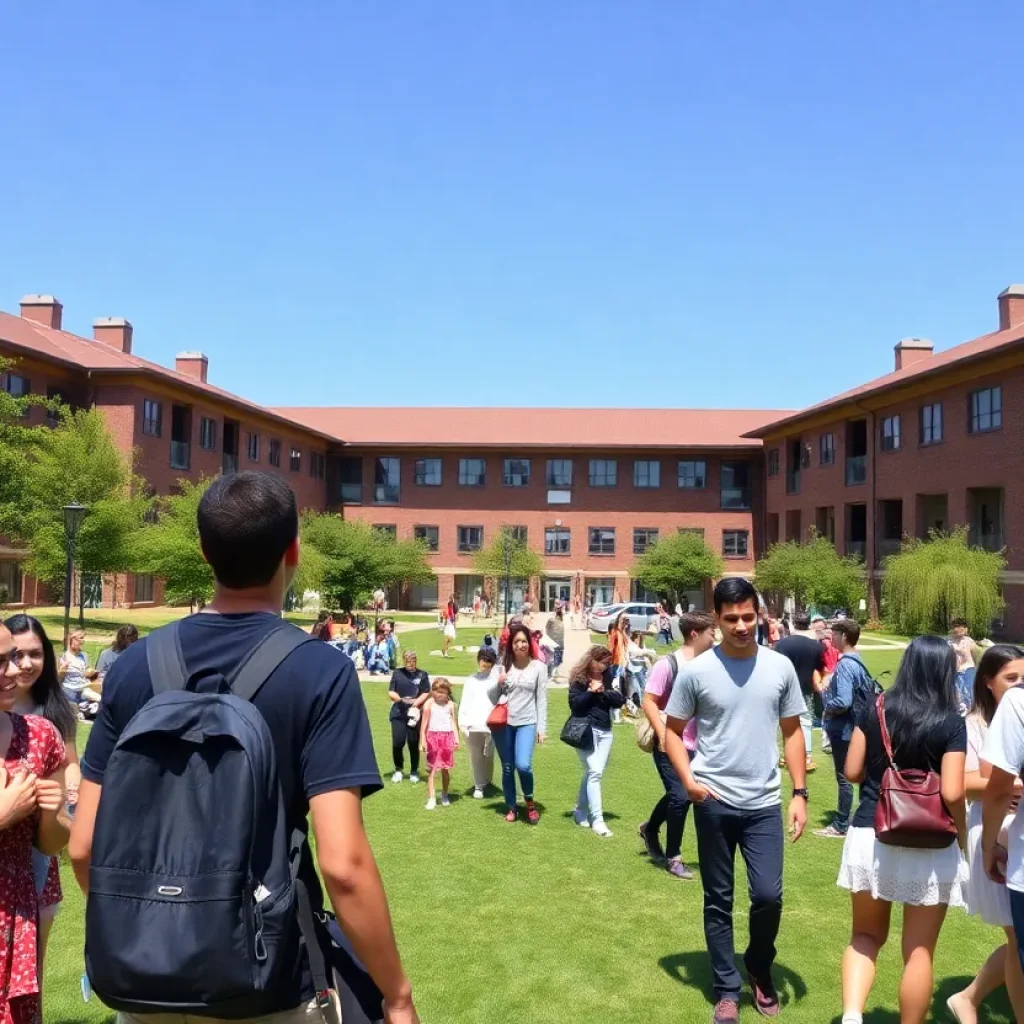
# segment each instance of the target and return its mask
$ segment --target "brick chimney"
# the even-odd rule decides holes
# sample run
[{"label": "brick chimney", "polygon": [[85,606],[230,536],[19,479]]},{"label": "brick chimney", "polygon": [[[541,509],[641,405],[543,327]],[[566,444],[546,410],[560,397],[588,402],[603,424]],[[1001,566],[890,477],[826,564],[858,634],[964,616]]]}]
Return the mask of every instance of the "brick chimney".
[{"label": "brick chimney", "polygon": [[193,377],[205,383],[207,382],[208,366],[208,359],[206,355],[197,351],[185,351],[177,354],[175,368],[178,373]]},{"label": "brick chimney", "polygon": [[933,342],[927,339],[917,338],[903,338],[895,347],[895,370],[899,371],[929,357],[933,354]]},{"label": "brick chimney", "polygon": [[123,318],[116,317],[96,318],[93,324],[93,339],[125,354],[130,354],[132,350],[133,327],[129,321]]},{"label": "brick chimney", "polygon": [[20,314],[22,318],[35,322],[56,330],[60,330],[62,325],[62,305],[53,295],[25,295],[20,302]]},{"label": "brick chimney", "polygon": [[1007,330],[1024,324],[1024,284],[1011,284],[998,295],[999,322],[999,330]]}]

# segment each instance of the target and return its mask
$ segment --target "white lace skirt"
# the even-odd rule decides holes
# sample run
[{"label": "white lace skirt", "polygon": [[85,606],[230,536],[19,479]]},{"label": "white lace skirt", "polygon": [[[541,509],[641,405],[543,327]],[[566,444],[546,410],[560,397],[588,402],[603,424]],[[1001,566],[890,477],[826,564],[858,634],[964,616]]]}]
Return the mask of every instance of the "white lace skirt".
[{"label": "white lace skirt", "polygon": [[944,904],[957,907],[965,907],[965,888],[968,875],[966,863],[957,844],[939,850],[923,850],[885,845],[877,842],[873,828],[850,827],[846,836],[837,885],[853,892],[871,892],[874,898],[889,902],[925,906]]}]

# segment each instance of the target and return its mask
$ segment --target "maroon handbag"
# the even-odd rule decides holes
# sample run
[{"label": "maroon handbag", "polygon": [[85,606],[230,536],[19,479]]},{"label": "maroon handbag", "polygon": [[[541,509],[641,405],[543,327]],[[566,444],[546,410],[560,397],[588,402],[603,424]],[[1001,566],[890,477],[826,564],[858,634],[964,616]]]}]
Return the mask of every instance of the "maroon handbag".
[{"label": "maroon handbag", "polygon": [[884,716],[884,695],[878,695],[876,706],[883,745],[889,765],[882,776],[875,816],[874,829],[878,843],[917,849],[938,849],[950,846],[957,838],[956,826],[941,796],[941,778],[932,770],[899,769],[894,762],[891,743]]}]

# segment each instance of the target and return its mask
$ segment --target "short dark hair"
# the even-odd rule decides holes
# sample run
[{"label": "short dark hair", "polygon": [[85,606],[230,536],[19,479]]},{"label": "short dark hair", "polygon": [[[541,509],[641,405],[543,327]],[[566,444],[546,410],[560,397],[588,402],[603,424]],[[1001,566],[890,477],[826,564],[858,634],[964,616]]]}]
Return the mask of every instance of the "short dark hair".
[{"label": "short dark hair", "polygon": [[841,635],[850,646],[856,646],[859,641],[861,630],[859,625],[855,620],[849,619],[842,619],[836,621],[831,628],[833,633]]},{"label": "short dark hair", "polygon": [[709,628],[714,628],[716,624],[713,616],[707,611],[694,611],[682,614],[679,618],[679,629],[684,642],[688,641],[694,633],[699,633]]},{"label": "short dark hair", "polygon": [[741,577],[727,577],[720,580],[715,587],[713,597],[714,610],[719,614],[725,605],[740,605],[749,601],[753,603],[754,611],[760,611],[760,606],[757,591],[750,581]]},{"label": "short dark hair", "polygon": [[793,625],[796,630],[801,631],[807,631],[810,627],[811,620],[809,615],[805,613],[800,613],[793,616]]},{"label": "short dark hair", "polygon": [[298,536],[298,517],[295,496],[288,484],[278,476],[254,471],[243,471],[218,478],[212,483],[200,501],[197,518],[201,547],[217,581],[229,589],[243,589],[267,585],[278,570],[286,552]]},{"label": "short dark hair", "polygon": [[950,624],[950,629],[959,627],[966,628],[970,628],[967,620],[961,617],[953,619]]},{"label": "short dark hair", "polygon": [[492,647],[484,646],[479,649],[476,656],[478,663],[483,662],[491,666],[495,665],[498,659],[496,653]]}]

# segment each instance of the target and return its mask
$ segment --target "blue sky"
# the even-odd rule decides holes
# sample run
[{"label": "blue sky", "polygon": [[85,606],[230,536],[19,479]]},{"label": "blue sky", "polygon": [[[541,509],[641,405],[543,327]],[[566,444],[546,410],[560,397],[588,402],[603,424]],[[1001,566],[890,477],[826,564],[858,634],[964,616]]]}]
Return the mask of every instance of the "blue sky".
[{"label": "blue sky", "polygon": [[974,5],[950,0],[865,0],[860,3],[562,0],[557,3],[413,2],[56,2],[5,4],[0,20],[4,142],[0,148],[0,307],[14,311],[23,292],[53,292],[65,303],[65,326],[88,336],[95,316],[127,316],[135,326],[135,352],[168,365],[180,348],[207,352],[212,382],[268,404],[443,404],[798,407],[887,371],[900,336],[927,336],[942,349],[996,327],[996,292],[1024,278],[1020,42],[1024,35],[1024,5],[996,0]]}]

